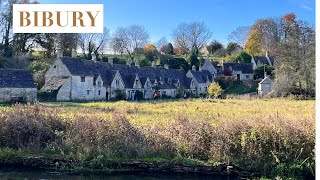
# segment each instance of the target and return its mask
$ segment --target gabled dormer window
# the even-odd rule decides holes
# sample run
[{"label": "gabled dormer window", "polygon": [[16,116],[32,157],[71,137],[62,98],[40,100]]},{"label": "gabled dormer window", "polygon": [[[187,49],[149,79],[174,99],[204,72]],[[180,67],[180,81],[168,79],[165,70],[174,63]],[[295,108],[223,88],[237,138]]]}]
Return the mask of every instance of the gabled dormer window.
[{"label": "gabled dormer window", "polygon": [[98,87],[101,87],[101,83],[102,85],[101,81],[98,81]]},{"label": "gabled dormer window", "polygon": [[120,81],[118,80],[116,80],[116,86],[119,86],[120,85]]}]

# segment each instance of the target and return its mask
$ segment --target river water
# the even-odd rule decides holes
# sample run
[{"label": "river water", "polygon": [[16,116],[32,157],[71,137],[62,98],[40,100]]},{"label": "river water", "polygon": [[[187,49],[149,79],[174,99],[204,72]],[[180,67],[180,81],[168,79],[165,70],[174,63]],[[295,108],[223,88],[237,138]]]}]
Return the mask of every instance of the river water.
[{"label": "river water", "polygon": [[63,180],[102,180],[106,179],[111,180],[177,180],[212,180],[210,179],[217,180],[235,180],[239,178],[235,178],[220,176],[204,176],[173,174],[153,174],[149,173],[147,174],[143,173],[127,174],[105,175],[74,175],[65,173],[49,171],[44,170],[24,169],[16,169],[18,168],[12,169],[7,168],[3,169],[0,169],[0,180],[56,180],[54,179]]}]

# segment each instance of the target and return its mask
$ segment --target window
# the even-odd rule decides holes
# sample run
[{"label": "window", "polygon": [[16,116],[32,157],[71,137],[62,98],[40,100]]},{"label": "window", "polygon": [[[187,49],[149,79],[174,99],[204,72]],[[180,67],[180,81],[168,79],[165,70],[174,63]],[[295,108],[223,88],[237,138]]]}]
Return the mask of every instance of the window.
[{"label": "window", "polygon": [[87,90],[87,95],[90,95],[90,90]]},{"label": "window", "polygon": [[99,89],[98,93],[99,97],[101,95],[101,91]]},{"label": "window", "polygon": [[56,65],[54,65],[54,68],[56,68]]},{"label": "window", "polygon": [[119,86],[120,84],[119,80],[116,80],[116,86]]},{"label": "window", "polygon": [[81,77],[81,82],[85,82],[85,77]]},{"label": "window", "polygon": [[166,91],[163,91],[163,95],[166,95]]},{"label": "window", "polygon": [[250,75],[245,75],[246,80],[247,79],[250,79]]},{"label": "window", "polygon": [[101,87],[101,81],[98,81],[98,87]]}]

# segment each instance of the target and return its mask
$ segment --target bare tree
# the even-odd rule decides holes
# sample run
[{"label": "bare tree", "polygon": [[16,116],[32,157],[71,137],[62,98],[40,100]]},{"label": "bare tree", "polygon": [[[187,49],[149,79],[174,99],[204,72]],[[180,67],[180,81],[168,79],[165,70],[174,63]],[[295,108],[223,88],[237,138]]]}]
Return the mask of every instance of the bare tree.
[{"label": "bare tree", "polygon": [[161,51],[161,48],[167,45],[168,43],[167,39],[165,38],[167,37],[162,37],[162,38],[158,40],[155,44],[158,51]]},{"label": "bare tree", "polygon": [[314,28],[308,25],[308,23],[295,21],[295,25],[287,29],[285,27],[281,27],[288,32],[284,38],[280,40],[278,47],[275,52],[276,58],[276,79],[274,89],[277,95],[299,94],[315,97],[315,32]]},{"label": "bare tree", "polygon": [[134,58],[134,51],[139,48],[143,48],[147,43],[149,39],[149,34],[145,29],[143,26],[135,25],[130,25],[132,26],[124,27],[119,27],[116,31],[113,38],[115,41],[115,38],[118,44],[119,42],[118,46],[122,48],[129,56],[132,61]]},{"label": "bare tree", "polygon": [[79,47],[81,48],[83,55],[89,59],[91,59],[91,54],[92,52],[96,54],[97,57],[104,52],[105,49],[110,39],[110,36],[109,29],[105,28],[103,33],[93,33],[81,34],[80,38],[79,39]]},{"label": "bare tree", "polygon": [[207,26],[202,22],[194,22],[190,23],[185,23],[179,24],[175,30],[173,32],[173,37],[176,47],[180,48],[186,52],[190,52],[191,49],[195,48],[199,49],[202,45],[204,45],[208,42],[212,35],[212,34]]},{"label": "bare tree", "polygon": [[237,43],[243,47],[244,47],[249,34],[250,28],[249,26],[241,26],[237,28],[229,35],[229,40],[233,41]]},{"label": "bare tree", "polygon": [[279,29],[278,31],[279,24],[275,21],[277,20],[270,18],[266,18],[268,19],[261,19],[257,20],[253,26],[250,28],[253,28],[258,29],[261,33],[261,39],[260,37],[261,43],[260,41],[262,51],[264,52],[268,51],[272,52],[273,51],[277,48],[277,44],[279,40]]},{"label": "bare tree", "polygon": [[121,41],[122,40],[117,37],[113,37],[115,38],[112,38],[110,45],[115,54],[119,53],[121,55],[123,54],[125,50]]}]

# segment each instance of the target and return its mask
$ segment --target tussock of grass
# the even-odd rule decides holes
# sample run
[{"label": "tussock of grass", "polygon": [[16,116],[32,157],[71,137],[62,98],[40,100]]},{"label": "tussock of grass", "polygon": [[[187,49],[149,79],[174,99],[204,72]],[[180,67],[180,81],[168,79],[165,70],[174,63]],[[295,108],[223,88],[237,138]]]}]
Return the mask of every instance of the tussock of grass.
[{"label": "tussock of grass", "polygon": [[[289,176],[311,174],[314,170],[315,120],[315,101],[297,101],[284,99],[262,100],[255,99],[251,100],[234,100],[198,100],[151,102],[135,103],[122,101],[113,103],[54,103],[30,105],[17,105],[10,108],[0,108],[0,140],[0,148],[8,148],[25,151],[43,152],[77,160],[81,162],[84,168],[100,169],[111,160],[139,160],[149,162],[164,162],[194,164],[224,162],[236,163],[246,168],[270,175],[288,174],[283,164],[289,164],[296,171]],[[301,166],[295,166],[300,161]]]}]

